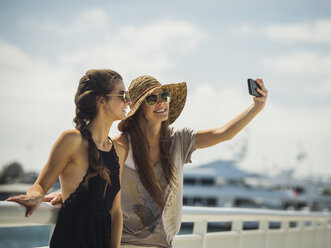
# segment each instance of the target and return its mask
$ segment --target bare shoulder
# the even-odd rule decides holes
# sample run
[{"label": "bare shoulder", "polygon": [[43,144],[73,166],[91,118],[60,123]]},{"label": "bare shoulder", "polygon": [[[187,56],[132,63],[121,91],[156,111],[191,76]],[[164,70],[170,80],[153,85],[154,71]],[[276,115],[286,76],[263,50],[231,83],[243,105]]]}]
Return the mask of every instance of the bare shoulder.
[{"label": "bare shoulder", "polygon": [[114,140],[113,142],[115,149],[118,154],[124,154],[125,152],[125,146],[118,142]]},{"label": "bare shoulder", "polygon": [[128,146],[128,139],[127,134],[123,133],[120,134],[112,139],[114,140],[114,141],[119,144],[125,147]]},{"label": "bare shoulder", "polygon": [[66,130],[62,132],[57,141],[57,143],[61,144],[63,146],[70,148],[74,148],[82,144],[83,140],[83,138],[81,134],[78,130],[74,129],[70,130]]},{"label": "bare shoulder", "polygon": [[127,135],[122,133],[114,138],[113,137],[114,145],[114,146],[119,157],[120,162],[121,161],[125,161],[128,151],[128,144]]}]

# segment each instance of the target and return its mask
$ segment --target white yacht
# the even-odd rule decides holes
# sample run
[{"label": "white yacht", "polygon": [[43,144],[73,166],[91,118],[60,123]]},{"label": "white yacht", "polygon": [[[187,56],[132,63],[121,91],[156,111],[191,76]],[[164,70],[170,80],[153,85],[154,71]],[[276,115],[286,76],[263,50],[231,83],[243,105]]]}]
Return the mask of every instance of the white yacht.
[{"label": "white yacht", "polygon": [[295,180],[282,174],[275,177],[268,177],[256,174],[245,172],[236,166],[236,161],[230,160],[220,160],[213,162],[198,166],[188,166],[184,167],[184,181],[183,204],[189,206],[237,207],[245,207],[279,209],[301,209],[309,207],[309,209],[314,210],[331,209],[331,195],[324,195],[318,194],[317,189],[321,189],[321,185],[305,181]]}]

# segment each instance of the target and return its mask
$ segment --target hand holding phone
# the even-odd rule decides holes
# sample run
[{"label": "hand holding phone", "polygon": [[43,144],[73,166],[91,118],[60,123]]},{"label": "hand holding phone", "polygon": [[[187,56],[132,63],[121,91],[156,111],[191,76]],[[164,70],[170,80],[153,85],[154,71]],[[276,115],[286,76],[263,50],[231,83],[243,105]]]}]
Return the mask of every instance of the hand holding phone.
[{"label": "hand holding phone", "polygon": [[248,82],[248,86],[249,94],[253,96],[259,97],[263,96],[257,91],[257,88],[260,89],[262,88],[252,79],[250,78],[246,81]]}]

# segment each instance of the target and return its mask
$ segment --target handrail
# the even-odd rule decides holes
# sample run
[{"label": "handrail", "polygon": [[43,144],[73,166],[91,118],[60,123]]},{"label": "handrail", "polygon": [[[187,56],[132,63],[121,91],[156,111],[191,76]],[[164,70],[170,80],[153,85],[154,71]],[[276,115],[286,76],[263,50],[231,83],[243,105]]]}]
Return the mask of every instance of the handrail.
[{"label": "handrail", "polygon": [[16,227],[20,226],[39,225],[55,225],[60,207],[58,206],[53,206],[51,203],[43,202],[35,212],[29,217],[25,217],[26,209],[25,207],[19,204],[14,202],[0,201],[0,227]]},{"label": "handrail", "polygon": [[304,218],[327,217],[331,218],[331,213],[327,212],[314,212],[306,211],[284,210],[279,210],[248,208],[233,208],[201,207],[197,207],[183,206],[183,221],[193,221],[191,220],[199,221],[203,220],[218,221],[229,221],[243,218],[243,216],[245,220],[256,220],[256,218],[267,218],[271,220],[278,220],[282,218],[296,217],[297,218]]},{"label": "handrail", "polygon": [[[253,220],[261,219],[262,217],[271,220],[281,220],[279,219],[294,217],[298,219],[321,218],[329,218],[331,221],[331,213],[327,212],[284,211],[280,210],[258,209],[236,208],[226,208],[204,207],[197,207],[183,206],[183,215],[182,220],[183,222],[198,221],[232,221],[240,219]],[[46,202],[41,203],[40,207],[29,218],[25,217],[26,210],[24,206],[14,202],[0,201],[0,227],[2,227],[36,225],[55,225],[60,206],[54,206]]]}]

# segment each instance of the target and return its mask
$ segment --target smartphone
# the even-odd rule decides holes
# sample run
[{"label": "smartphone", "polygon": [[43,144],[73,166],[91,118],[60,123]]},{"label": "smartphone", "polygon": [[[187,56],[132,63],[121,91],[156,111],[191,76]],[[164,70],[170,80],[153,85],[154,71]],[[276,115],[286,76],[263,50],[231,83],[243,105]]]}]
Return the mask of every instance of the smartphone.
[{"label": "smartphone", "polygon": [[248,86],[249,94],[253,96],[259,97],[263,96],[257,91],[257,88],[261,89],[261,87],[252,79],[250,78],[246,81],[248,82]]}]

